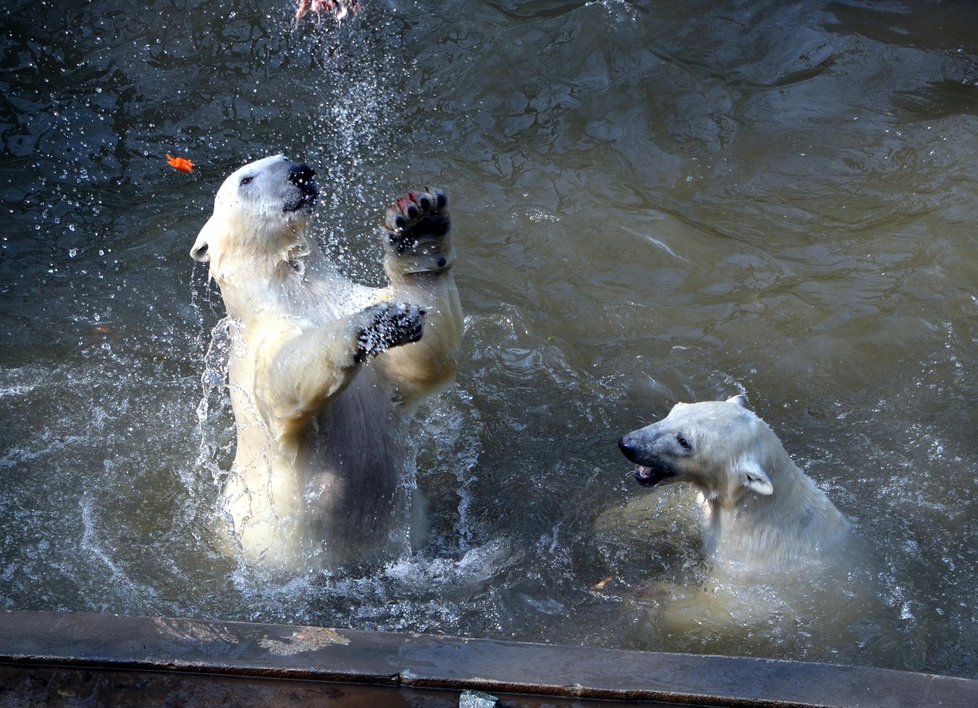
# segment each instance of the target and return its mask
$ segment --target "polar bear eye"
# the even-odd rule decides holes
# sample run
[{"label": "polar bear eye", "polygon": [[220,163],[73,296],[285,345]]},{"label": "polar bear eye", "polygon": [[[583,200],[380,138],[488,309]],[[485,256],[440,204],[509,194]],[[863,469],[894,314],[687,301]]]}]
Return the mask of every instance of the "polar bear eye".
[{"label": "polar bear eye", "polygon": [[241,179],[239,183],[239,187],[243,187],[246,186],[252,182],[254,178],[253,176],[248,176],[241,178]]},{"label": "polar bear eye", "polygon": [[684,450],[691,450],[691,444],[688,440],[682,433],[676,435],[676,440],[680,447]]}]

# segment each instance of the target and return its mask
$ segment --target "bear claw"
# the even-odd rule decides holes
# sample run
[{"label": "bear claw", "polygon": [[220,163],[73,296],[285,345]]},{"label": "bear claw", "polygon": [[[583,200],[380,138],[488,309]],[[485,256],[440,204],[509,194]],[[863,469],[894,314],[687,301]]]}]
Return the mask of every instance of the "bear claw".
[{"label": "bear claw", "polygon": [[426,187],[424,191],[409,191],[405,197],[398,198],[386,210],[384,226],[388,234],[389,243],[395,246],[399,255],[412,248],[419,239],[444,236],[450,229],[450,220],[446,210],[448,199],[442,190]]}]

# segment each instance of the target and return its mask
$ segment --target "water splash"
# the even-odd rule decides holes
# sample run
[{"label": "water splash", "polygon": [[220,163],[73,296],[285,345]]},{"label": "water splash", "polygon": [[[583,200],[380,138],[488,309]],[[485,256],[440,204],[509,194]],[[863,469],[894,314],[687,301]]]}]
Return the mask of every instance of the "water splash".
[{"label": "water splash", "polygon": [[409,438],[414,466],[418,471],[419,485],[430,501],[434,518],[435,534],[434,545],[442,552],[463,553],[470,549],[480,531],[480,525],[472,515],[474,472],[483,450],[480,438],[483,427],[481,417],[473,402],[471,393],[457,386],[422,404],[410,427]]},{"label": "water splash", "polygon": [[[195,468],[209,470],[215,484],[219,483],[222,475],[218,461],[219,457],[229,455],[233,437],[227,429],[222,429],[220,422],[226,423],[231,415],[227,371],[230,350],[237,325],[231,318],[225,317],[218,322],[211,331],[209,344],[204,357],[204,369],[200,379],[203,392],[196,410],[198,425],[199,445]],[[188,489],[193,489],[193,480],[187,477],[192,471],[184,471],[184,482]]]},{"label": "water splash", "polygon": [[[419,121],[427,121],[427,114],[414,107],[421,90],[416,63],[398,50],[408,25],[396,8],[375,8],[343,26],[301,33],[296,51],[309,56],[314,79],[309,86],[311,113],[306,123],[308,138],[301,148],[317,169],[322,190],[319,212],[314,225],[318,237],[343,273],[360,282],[380,285],[384,280],[379,264],[380,244],[375,236],[386,206],[402,189],[423,186],[414,182],[422,178],[417,166],[396,159],[404,150],[405,137],[417,135]],[[404,185],[403,174],[409,174],[411,183]]]}]

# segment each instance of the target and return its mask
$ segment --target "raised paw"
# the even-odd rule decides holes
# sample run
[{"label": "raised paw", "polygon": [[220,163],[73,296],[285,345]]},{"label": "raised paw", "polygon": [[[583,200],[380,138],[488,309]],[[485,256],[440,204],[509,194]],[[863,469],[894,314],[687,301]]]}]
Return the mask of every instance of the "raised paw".
[{"label": "raised paw", "polygon": [[419,341],[422,336],[425,311],[416,305],[401,303],[380,303],[364,310],[366,324],[358,332],[355,358],[357,362],[362,362],[393,347]]},{"label": "raised paw", "polygon": [[426,272],[438,272],[449,269],[454,263],[454,253],[449,235],[451,224],[447,206],[448,202],[446,194],[440,189],[425,188],[424,192],[410,192],[387,208],[385,222],[385,245],[391,259],[403,259],[402,263],[393,267],[396,271],[409,273]]}]

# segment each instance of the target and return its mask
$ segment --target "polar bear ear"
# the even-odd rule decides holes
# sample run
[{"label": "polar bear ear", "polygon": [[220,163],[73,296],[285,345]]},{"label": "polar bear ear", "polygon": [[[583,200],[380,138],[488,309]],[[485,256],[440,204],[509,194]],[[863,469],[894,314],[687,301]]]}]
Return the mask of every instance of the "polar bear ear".
[{"label": "polar bear ear", "polygon": [[773,494],[773,485],[770,479],[764,470],[754,460],[743,460],[738,467],[737,472],[743,486],[759,495],[768,496]]},{"label": "polar bear ear", "polygon": [[743,394],[738,394],[731,397],[726,400],[727,404],[728,403],[734,404],[742,408],[747,408],[746,399]]}]

